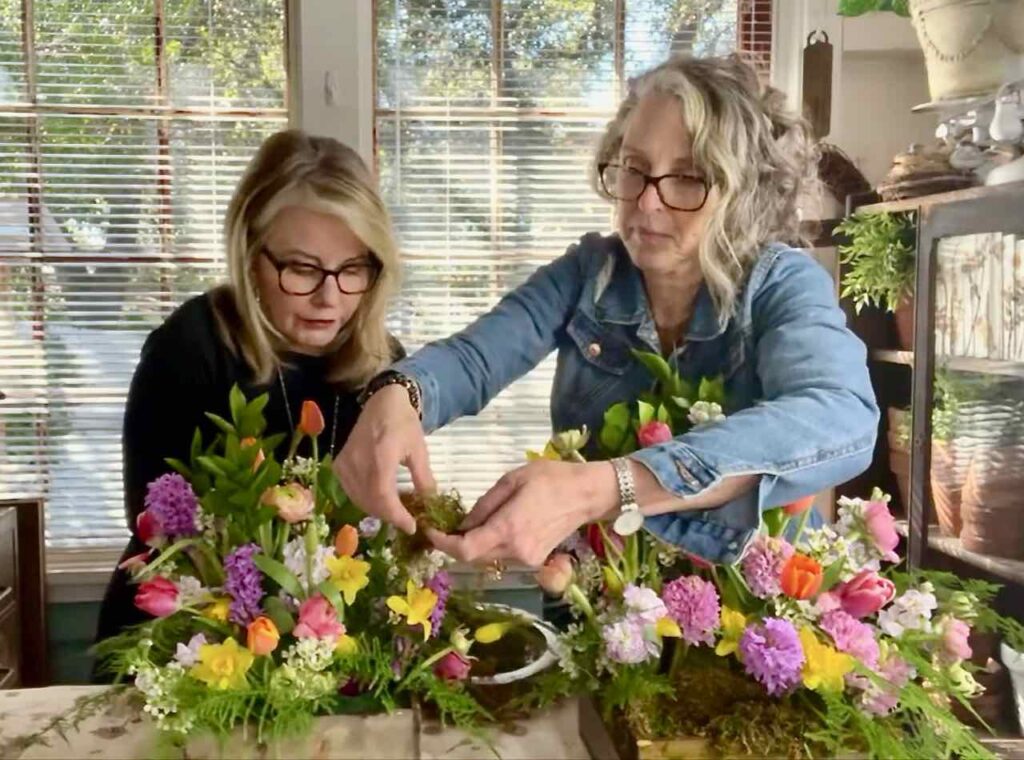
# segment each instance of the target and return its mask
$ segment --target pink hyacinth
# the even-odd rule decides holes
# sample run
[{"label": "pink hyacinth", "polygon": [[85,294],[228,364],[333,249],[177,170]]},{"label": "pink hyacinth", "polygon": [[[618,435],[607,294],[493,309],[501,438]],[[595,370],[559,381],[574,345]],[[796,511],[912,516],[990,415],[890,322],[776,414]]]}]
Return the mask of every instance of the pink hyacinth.
[{"label": "pink hyacinth", "polygon": [[765,599],[777,596],[781,593],[780,580],[783,566],[794,553],[794,548],[785,539],[758,534],[754,539],[744,554],[741,565],[744,577],[752,593],[759,598]]},{"label": "pink hyacinth", "polygon": [[857,620],[848,613],[842,610],[834,610],[824,614],[821,618],[819,623],[821,628],[832,638],[838,650],[851,655],[872,669],[877,667],[880,651],[874,630],[868,625]]},{"label": "pink hyacinth", "polygon": [[699,577],[691,575],[678,578],[664,585],[662,595],[668,614],[679,626],[682,632],[682,638],[688,643],[694,645],[701,643],[712,645],[714,641],[713,632],[720,622],[720,605],[718,593],[714,584]]}]

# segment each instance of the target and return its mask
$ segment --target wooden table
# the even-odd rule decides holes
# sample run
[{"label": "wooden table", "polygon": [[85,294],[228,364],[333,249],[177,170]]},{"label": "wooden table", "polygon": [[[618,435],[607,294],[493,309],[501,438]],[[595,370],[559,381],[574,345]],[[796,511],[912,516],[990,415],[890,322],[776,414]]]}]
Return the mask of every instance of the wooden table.
[{"label": "wooden table", "polygon": [[[71,710],[77,700],[102,692],[105,687],[83,686],[64,686],[0,692],[0,759],[33,760],[44,758],[101,758],[105,760],[132,760],[156,756],[157,732],[150,720],[129,702],[122,700],[85,719],[76,727],[53,725],[55,719]],[[407,710],[392,714],[362,717],[342,716],[317,719],[314,731],[304,740],[288,743],[266,757],[341,760],[375,758],[406,760],[496,758],[487,747],[455,730],[431,724],[421,725],[417,715]],[[570,701],[550,711],[535,716],[505,730],[493,729],[489,735],[501,760],[553,759],[587,760],[587,753],[578,736],[577,703]],[[212,740],[191,740],[183,757],[193,760],[220,758],[265,757],[244,743],[234,740],[222,749]],[[28,747],[23,740],[31,735],[36,738]]]}]

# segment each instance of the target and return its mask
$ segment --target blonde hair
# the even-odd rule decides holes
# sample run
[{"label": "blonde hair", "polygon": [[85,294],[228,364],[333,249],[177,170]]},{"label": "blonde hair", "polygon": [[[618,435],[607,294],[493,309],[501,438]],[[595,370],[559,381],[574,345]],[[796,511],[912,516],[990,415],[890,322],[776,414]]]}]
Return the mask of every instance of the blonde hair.
[{"label": "blonde hair", "polygon": [[329,214],[345,222],[380,263],[380,274],[373,288],[363,295],[360,305],[329,348],[328,379],[350,389],[361,386],[392,361],[392,343],[384,323],[388,304],[399,283],[400,255],[392,234],[389,215],[376,189],[372,175],[356,151],[331,138],[312,136],[298,130],[285,130],[272,135],[261,145],[239,182],[227,210],[224,231],[230,286],[215,296],[214,304],[223,337],[229,346],[241,354],[259,382],[268,383],[281,363],[281,352],[287,350],[287,342],[265,314],[258,301],[254,267],[273,217],[284,207],[294,205]]},{"label": "blonde hair", "polygon": [[817,152],[806,120],[786,108],[784,94],[771,87],[762,88],[755,71],[736,56],[709,59],[677,56],[636,78],[601,139],[592,165],[592,181],[596,190],[606,198],[597,176],[597,165],[616,160],[621,146],[626,120],[644,94],[667,94],[677,99],[692,138],[693,159],[719,193],[720,201],[710,216],[698,250],[702,271],[723,325],[732,317],[746,273],[768,242],[807,244],[800,230],[798,199],[817,183]]}]

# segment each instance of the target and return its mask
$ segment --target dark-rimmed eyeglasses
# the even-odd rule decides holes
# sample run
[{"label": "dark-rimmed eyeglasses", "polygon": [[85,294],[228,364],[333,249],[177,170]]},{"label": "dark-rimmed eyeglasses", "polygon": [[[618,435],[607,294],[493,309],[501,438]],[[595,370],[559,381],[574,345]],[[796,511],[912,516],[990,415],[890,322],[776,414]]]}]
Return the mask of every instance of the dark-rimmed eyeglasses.
[{"label": "dark-rimmed eyeglasses", "polygon": [[370,253],[370,258],[347,262],[336,270],[330,270],[308,262],[292,261],[282,261],[275,256],[264,246],[261,251],[278,273],[278,282],[280,290],[286,294],[300,296],[309,295],[319,290],[328,277],[333,277],[341,293],[351,295],[363,294],[373,288],[379,276],[382,266],[378,259]]},{"label": "dark-rimmed eyeglasses", "polygon": [[648,175],[638,169],[611,163],[601,163],[598,168],[602,190],[612,199],[627,201],[636,201],[642,196],[648,185],[653,185],[663,205],[671,209],[682,211],[696,211],[702,208],[706,201],[709,191],[709,184],[705,179],[682,173],[674,173],[657,176]]}]

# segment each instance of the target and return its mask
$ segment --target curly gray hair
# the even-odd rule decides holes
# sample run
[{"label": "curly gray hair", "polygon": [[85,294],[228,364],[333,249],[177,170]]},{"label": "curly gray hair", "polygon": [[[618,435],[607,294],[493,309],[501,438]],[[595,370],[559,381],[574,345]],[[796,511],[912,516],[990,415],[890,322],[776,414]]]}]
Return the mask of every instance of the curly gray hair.
[{"label": "curly gray hair", "polygon": [[591,169],[593,187],[606,198],[597,176],[597,166],[618,158],[626,120],[641,98],[650,93],[667,94],[679,100],[685,122],[691,131],[693,159],[719,191],[720,201],[711,215],[699,251],[702,271],[723,323],[731,317],[744,277],[767,243],[778,241],[802,246],[807,243],[800,230],[799,198],[818,189],[817,171],[818,151],[806,120],[787,108],[783,92],[771,87],[763,87],[754,70],[736,55],[726,57],[698,58],[679,55],[637,77],[600,141]]}]

